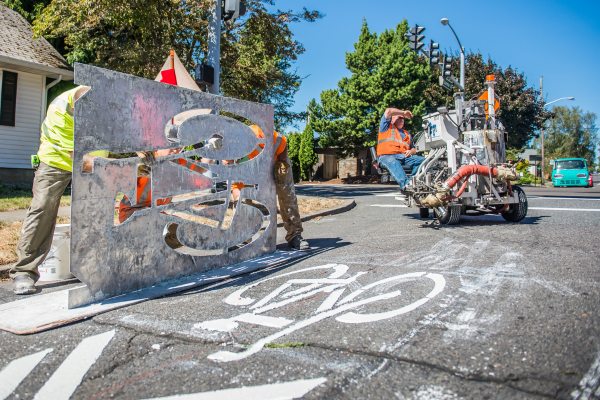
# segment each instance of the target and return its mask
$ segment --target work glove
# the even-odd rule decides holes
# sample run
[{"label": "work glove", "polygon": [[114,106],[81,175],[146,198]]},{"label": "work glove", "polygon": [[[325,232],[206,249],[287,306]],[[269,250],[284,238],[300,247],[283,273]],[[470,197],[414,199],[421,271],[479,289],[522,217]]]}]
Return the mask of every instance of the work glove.
[{"label": "work glove", "polygon": [[221,138],[214,137],[208,140],[208,142],[207,147],[212,149],[219,150],[222,148],[223,143],[223,139]]},{"label": "work glove", "polygon": [[150,178],[151,167],[148,166],[143,164],[139,164],[141,165],[138,165],[137,174],[138,177],[141,177]]},{"label": "work glove", "polygon": [[275,163],[273,171],[273,176],[276,184],[282,185],[286,183],[285,182],[288,171],[291,167],[290,165],[284,162],[280,161],[279,161]]},{"label": "work glove", "polygon": [[144,165],[149,166],[153,165],[156,161],[156,159],[153,151],[144,151],[140,152],[136,152],[138,156],[141,160]]}]

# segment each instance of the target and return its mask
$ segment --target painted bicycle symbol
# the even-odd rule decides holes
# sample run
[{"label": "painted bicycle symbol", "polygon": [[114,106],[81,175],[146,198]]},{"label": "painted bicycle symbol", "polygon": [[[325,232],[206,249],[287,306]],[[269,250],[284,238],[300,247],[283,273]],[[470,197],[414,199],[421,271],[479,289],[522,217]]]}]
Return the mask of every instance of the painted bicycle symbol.
[{"label": "painted bicycle symbol", "polygon": [[[213,361],[222,362],[238,361],[257,353],[267,344],[279,338],[333,316],[339,322],[351,324],[374,322],[389,319],[415,310],[442,292],[446,283],[442,275],[424,272],[415,272],[398,275],[380,280],[361,287],[357,279],[368,272],[359,272],[352,276],[342,279],[350,267],[342,264],[329,264],[320,266],[307,268],[258,281],[233,292],[224,301],[229,305],[249,307],[252,312],[241,314],[231,318],[205,321],[196,325],[197,328],[209,330],[230,332],[236,329],[241,322],[283,329],[274,334],[259,340],[244,351],[236,353],[221,350],[207,357]],[[401,290],[389,291],[399,284],[426,278],[434,282],[434,287],[427,295],[407,305],[381,312],[364,314],[352,311],[368,304],[401,297]],[[315,315],[302,321],[296,321],[281,317],[272,317],[263,314],[303,300],[327,293],[329,294],[315,311]],[[243,297],[244,294],[264,283],[285,277],[293,277],[258,301],[249,297]],[[293,278],[294,275],[318,270],[334,270],[329,276],[324,278]],[[342,296],[352,286],[360,288]]]}]

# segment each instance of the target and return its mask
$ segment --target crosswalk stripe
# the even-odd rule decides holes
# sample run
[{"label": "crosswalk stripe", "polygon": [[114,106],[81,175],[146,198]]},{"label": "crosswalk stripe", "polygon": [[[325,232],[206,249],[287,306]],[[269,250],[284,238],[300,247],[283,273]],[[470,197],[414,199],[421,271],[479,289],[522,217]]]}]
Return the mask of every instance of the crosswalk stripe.
[{"label": "crosswalk stripe", "polygon": [[238,388],[199,393],[178,395],[151,399],[146,400],[241,400],[290,400],[302,397],[319,385],[326,382],[327,378],[316,378],[318,379],[300,380],[283,383]]},{"label": "crosswalk stripe", "polygon": [[86,338],[73,350],[39,391],[35,396],[33,400],[68,400],[76,390],[85,375],[89,369],[96,361],[115,334],[115,330]]},{"label": "crosswalk stripe", "polygon": [[53,348],[51,348],[11,361],[0,373],[0,400],[6,399],[19,385],[48,353],[52,352]]}]

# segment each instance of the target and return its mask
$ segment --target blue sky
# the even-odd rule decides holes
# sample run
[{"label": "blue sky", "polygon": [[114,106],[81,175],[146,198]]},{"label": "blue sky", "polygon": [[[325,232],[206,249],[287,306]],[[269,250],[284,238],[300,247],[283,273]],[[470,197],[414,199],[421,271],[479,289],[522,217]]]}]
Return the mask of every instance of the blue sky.
[{"label": "blue sky", "polygon": [[338,81],[350,73],[345,67],[345,53],[353,51],[355,43],[358,39],[363,18],[367,20],[371,33],[393,28],[406,17],[411,27],[416,23],[426,28],[424,42],[428,43],[430,39],[440,43],[440,49],[458,50],[458,45],[449,27],[441,25],[440,18],[448,18],[466,50],[481,51],[484,56],[490,55],[503,69],[510,65],[525,74],[529,85],[539,89],[540,76],[544,76],[544,97],[548,102],[561,97],[574,96],[576,101],[559,101],[556,105],[578,106],[585,111],[591,111],[600,116],[600,1],[508,0],[501,2],[463,1],[403,1],[381,0],[376,1],[340,0],[317,1],[313,0],[277,0],[275,7],[282,10],[298,10],[303,6],[321,11],[327,16],[314,23],[300,23],[291,25],[295,36],[306,48],[306,52],[300,56],[296,64],[299,74],[307,77],[295,97],[294,111],[302,111],[313,97],[319,100],[321,91],[336,87]]}]

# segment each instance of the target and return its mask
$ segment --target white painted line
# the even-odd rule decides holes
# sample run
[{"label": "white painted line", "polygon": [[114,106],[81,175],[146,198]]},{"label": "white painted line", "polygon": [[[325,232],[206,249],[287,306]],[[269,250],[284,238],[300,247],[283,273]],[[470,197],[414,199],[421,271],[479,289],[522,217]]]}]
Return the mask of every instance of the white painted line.
[{"label": "white painted line", "polygon": [[390,197],[401,196],[403,195],[399,192],[395,192],[391,193],[380,194],[374,195],[377,197]]},{"label": "white painted line", "polygon": [[79,344],[63,362],[35,396],[33,400],[68,400],[73,394],[90,368],[96,361],[115,334],[115,329],[101,334],[89,337],[83,340]]},{"label": "white painted line", "polygon": [[600,201],[600,198],[573,198],[565,197],[561,198],[557,197],[544,197],[528,196],[528,199],[545,200],[573,200],[592,201]]},{"label": "white painted line", "polygon": [[574,400],[587,400],[591,398],[597,398],[596,396],[599,394],[597,390],[600,382],[600,352],[586,374],[579,383],[577,388],[571,394],[571,398]]},{"label": "white painted line", "polygon": [[179,395],[150,399],[146,400],[241,400],[288,400],[301,398],[316,387],[326,382],[327,378],[316,378],[318,379],[300,380],[290,382],[248,387],[229,389],[200,393]]},{"label": "white painted line", "polygon": [[48,353],[52,352],[53,348],[50,348],[39,352],[19,358],[10,362],[0,373],[0,400],[6,399],[19,385]]},{"label": "white painted line", "polygon": [[232,320],[254,324],[264,326],[277,328],[281,328],[288,325],[295,321],[280,317],[272,317],[259,315],[255,314],[247,313],[232,318]]},{"label": "white painted line", "polygon": [[589,209],[569,208],[555,208],[535,207],[528,207],[528,210],[542,210],[561,211],[583,211],[600,212],[600,209]]},{"label": "white painted line", "polygon": [[345,288],[341,288],[331,292],[331,293],[325,301],[320,305],[314,313],[318,313],[329,310],[333,307],[345,290]]},{"label": "white painted line", "polygon": [[408,208],[408,206],[406,205],[398,205],[386,204],[382,205],[376,204],[375,205],[371,205],[369,206],[376,207],[393,207],[404,208]]}]

